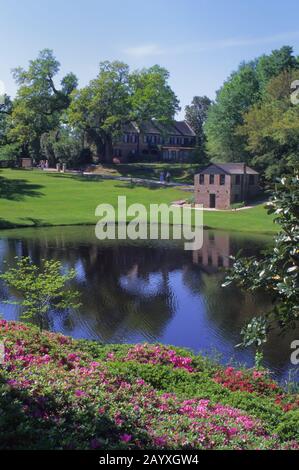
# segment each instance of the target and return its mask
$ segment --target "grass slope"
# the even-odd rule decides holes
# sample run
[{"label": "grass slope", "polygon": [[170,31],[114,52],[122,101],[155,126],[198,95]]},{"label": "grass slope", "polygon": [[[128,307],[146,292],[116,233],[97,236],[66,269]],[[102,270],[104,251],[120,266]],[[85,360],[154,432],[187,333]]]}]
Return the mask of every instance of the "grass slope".
[{"label": "grass slope", "polygon": [[161,171],[165,172],[170,171],[171,175],[171,182],[193,184],[194,182],[194,175],[200,171],[200,167],[198,164],[182,163],[170,163],[158,162],[151,163],[147,162],[144,163],[112,164],[108,164],[98,165],[94,170],[95,174],[106,175],[121,176],[159,180]]},{"label": "grass slope", "polygon": [[0,339],[5,345],[5,359],[0,369],[0,449],[146,449],[150,448],[159,449],[299,449],[298,438],[299,398],[295,394],[285,393],[264,372],[248,370],[237,371],[231,367],[224,369],[199,356],[194,355],[185,350],[158,345],[104,345],[88,341],[78,341],[64,336],[46,332],[40,333],[36,327],[0,320]]},{"label": "grass slope", "polygon": [[[49,174],[38,171],[12,170],[0,170],[0,228],[9,228],[23,226],[70,225],[95,224],[97,220],[94,214],[96,206],[101,203],[109,203],[116,207],[118,195],[127,195],[127,204],[140,203],[148,207],[150,203],[170,203],[175,200],[184,199],[191,194],[175,188],[151,188],[140,186],[133,186],[128,183],[111,180],[88,180],[84,178],[65,174]],[[221,212],[204,212],[204,225],[212,228],[251,232],[270,233],[277,231],[277,227],[273,223],[272,218],[268,216],[263,206],[257,206],[249,210]]]}]

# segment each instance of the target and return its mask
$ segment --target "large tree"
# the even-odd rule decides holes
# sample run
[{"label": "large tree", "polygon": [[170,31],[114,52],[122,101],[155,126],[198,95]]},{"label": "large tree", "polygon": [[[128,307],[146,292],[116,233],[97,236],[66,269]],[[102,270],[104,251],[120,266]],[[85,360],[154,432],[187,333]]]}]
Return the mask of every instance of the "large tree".
[{"label": "large tree", "polygon": [[248,112],[244,114],[244,124],[237,129],[237,134],[246,138],[247,144],[247,148],[253,156],[252,163],[256,168],[263,172],[268,179],[272,179],[281,175],[299,158],[299,105],[292,104],[290,97],[291,89],[291,85],[294,81],[299,79],[299,70],[285,70],[269,81],[264,92],[262,100],[251,107]]},{"label": "large tree", "polygon": [[170,121],[178,109],[178,100],[168,84],[168,71],[158,66],[130,73],[128,65],[118,61],[110,62],[106,61],[100,64],[99,75],[84,88],[74,93],[68,114],[70,124],[86,133],[89,144],[94,147],[96,155],[100,160],[109,162],[112,158],[112,151],[113,141],[120,137],[124,125],[133,119],[139,126],[144,120],[153,119],[162,122]]},{"label": "large tree", "polygon": [[55,83],[55,78],[60,69],[60,64],[54,56],[52,51],[48,49],[44,49],[39,54],[37,59],[30,61],[28,69],[18,68],[14,69],[13,75],[19,87],[13,105],[11,117],[13,125],[9,133],[9,138],[21,146],[24,154],[39,158],[40,152],[40,141],[41,135],[54,129],[59,126],[61,114],[69,105],[71,92],[77,87],[77,79],[73,73],[67,74],[60,82],[60,89]]},{"label": "large tree", "polygon": [[244,122],[244,115],[257,103],[263,100],[268,92],[267,85],[272,79],[285,71],[297,70],[299,63],[294,55],[291,47],[285,46],[280,49],[274,51],[269,55],[264,55],[252,62],[243,64],[239,67],[238,71],[233,73],[217,93],[215,104],[212,105],[209,112],[206,126],[206,130],[208,141],[208,150],[211,157],[223,161],[245,161],[250,162],[254,155],[247,143],[247,135],[238,131]]},{"label": "large tree", "polygon": [[199,154],[200,160],[203,161],[206,159],[206,148],[205,150],[206,140],[204,130],[204,125],[206,121],[207,115],[212,102],[207,96],[195,96],[192,100],[191,104],[185,107],[185,119],[194,131],[196,134],[196,144]]},{"label": "large tree", "polygon": [[253,318],[242,330],[245,346],[255,345],[259,346],[266,341],[271,330],[277,328],[283,332],[298,327],[299,315],[299,254],[298,250],[299,242],[299,174],[297,165],[292,174],[285,175],[276,186],[272,197],[268,205],[269,213],[274,214],[274,221],[279,224],[280,232],[275,236],[273,247],[263,254],[263,259],[249,258],[239,258],[235,260],[233,267],[226,279],[224,286],[229,285],[234,282],[246,291],[254,292],[263,291],[269,295],[273,302],[272,308],[261,316]]},{"label": "large tree", "polygon": [[9,96],[4,95],[0,103],[0,160],[4,160],[6,162],[14,162],[19,154],[20,149],[18,144],[11,142],[8,136],[11,126],[11,122],[12,102]]},{"label": "large tree", "polygon": [[0,147],[7,144],[8,143],[7,139],[7,135],[9,123],[9,117],[11,113],[12,105],[12,103],[10,97],[6,95],[5,95],[1,97],[0,104]]},{"label": "large tree", "polygon": [[107,161],[111,161],[113,139],[117,137],[120,133],[123,123],[127,121],[131,110],[130,99],[129,68],[126,64],[117,61],[111,62],[105,61],[100,64],[100,70],[98,76],[93,80],[84,88],[73,93],[73,97],[68,114],[69,122],[75,127],[85,132],[88,140],[96,149],[96,156]]},{"label": "large tree", "polygon": [[153,119],[166,124],[174,118],[176,112],[180,110],[179,106],[179,102],[175,94],[168,83],[169,77],[169,72],[164,68],[158,65],[155,65],[149,68],[135,71],[130,74],[131,95],[130,99],[131,109],[131,118],[140,125],[146,120]]},{"label": "large tree", "polygon": [[224,161],[245,161],[249,159],[249,153],[245,149],[246,142],[243,136],[235,135],[235,128],[243,123],[243,113],[247,111],[259,98],[259,85],[254,64],[242,64],[237,72],[234,72],[217,93],[216,101],[210,108],[205,128],[208,141],[207,146],[209,154],[213,159]]}]

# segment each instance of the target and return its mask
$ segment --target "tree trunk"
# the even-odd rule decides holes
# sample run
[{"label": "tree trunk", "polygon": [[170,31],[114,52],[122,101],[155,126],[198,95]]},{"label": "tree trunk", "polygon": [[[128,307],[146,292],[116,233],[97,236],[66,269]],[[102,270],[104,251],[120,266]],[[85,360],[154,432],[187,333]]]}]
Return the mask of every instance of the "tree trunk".
[{"label": "tree trunk", "polygon": [[101,138],[98,134],[94,129],[88,129],[86,132],[86,141],[89,148],[92,154],[92,157],[95,162],[100,162],[104,161],[105,153],[105,146]]},{"label": "tree trunk", "polygon": [[110,135],[107,135],[105,141],[105,162],[108,163],[112,163],[113,157],[113,146],[112,139]]}]

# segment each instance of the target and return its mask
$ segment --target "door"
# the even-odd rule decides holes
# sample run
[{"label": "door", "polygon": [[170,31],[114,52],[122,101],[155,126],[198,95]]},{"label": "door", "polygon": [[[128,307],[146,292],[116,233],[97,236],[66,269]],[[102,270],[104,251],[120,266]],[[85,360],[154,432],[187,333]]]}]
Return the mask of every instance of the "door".
[{"label": "door", "polygon": [[216,195],[214,194],[210,194],[210,208],[215,208],[216,206]]}]

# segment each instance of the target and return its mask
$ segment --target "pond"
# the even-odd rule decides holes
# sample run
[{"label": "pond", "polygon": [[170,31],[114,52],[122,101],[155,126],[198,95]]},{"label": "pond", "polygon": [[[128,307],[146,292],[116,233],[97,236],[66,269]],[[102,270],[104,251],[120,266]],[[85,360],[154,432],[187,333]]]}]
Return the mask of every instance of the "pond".
[{"label": "pond", "polygon": [[[198,251],[184,251],[182,241],[99,241],[94,237],[94,227],[53,227],[2,231],[0,235],[0,269],[3,270],[3,262],[14,264],[16,256],[29,256],[39,265],[42,259],[58,259],[68,268],[74,267],[77,273],[72,285],[80,291],[82,306],[79,310],[66,312],[51,312],[49,319],[49,329],[77,338],[85,338],[110,343],[160,342],[188,348],[215,357],[223,363],[242,363],[252,367],[254,360],[253,350],[234,347],[240,342],[240,331],[245,322],[252,316],[268,309],[270,300],[261,295],[253,296],[231,287],[221,288],[225,268],[229,266],[229,255],[233,255],[242,249],[244,255],[256,255],[271,244],[271,237],[247,235],[217,231],[204,231],[204,247]],[[265,364],[278,380],[286,380],[295,369],[290,362],[290,343],[299,334],[293,333],[281,338],[273,334],[264,351]],[[5,299],[12,298],[12,293],[1,283],[0,288],[0,312],[5,319],[19,319],[21,311],[19,306],[5,303]]]}]

